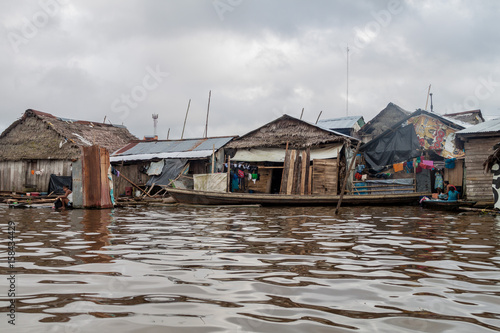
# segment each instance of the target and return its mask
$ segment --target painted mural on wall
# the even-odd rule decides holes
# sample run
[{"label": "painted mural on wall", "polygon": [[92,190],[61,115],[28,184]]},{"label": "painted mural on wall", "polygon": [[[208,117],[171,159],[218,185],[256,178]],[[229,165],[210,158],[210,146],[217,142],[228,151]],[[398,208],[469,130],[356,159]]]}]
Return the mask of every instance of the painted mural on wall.
[{"label": "painted mural on wall", "polygon": [[435,118],[424,116],[418,116],[409,119],[408,122],[413,124],[418,138],[419,138],[420,144],[425,150],[433,150],[441,156],[445,158],[461,157],[464,156],[464,152],[455,147],[455,130],[447,126],[439,120]]}]

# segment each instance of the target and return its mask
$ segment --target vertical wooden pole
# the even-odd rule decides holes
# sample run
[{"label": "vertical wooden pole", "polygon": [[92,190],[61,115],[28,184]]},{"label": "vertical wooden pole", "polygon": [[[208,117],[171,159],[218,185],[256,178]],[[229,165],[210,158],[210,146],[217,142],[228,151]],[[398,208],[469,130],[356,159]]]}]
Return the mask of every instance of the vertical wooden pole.
[{"label": "vertical wooden pole", "polygon": [[204,137],[207,138],[208,136],[208,127],[209,113],[210,105],[211,95],[211,91],[210,89],[209,94],[207,110],[206,122],[205,129]]},{"label": "vertical wooden pole", "polygon": [[302,156],[300,150],[297,150],[296,159],[295,159],[293,176],[294,180],[293,185],[292,194],[300,194],[301,183],[302,175],[302,161],[303,163]]},{"label": "vertical wooden pole", "polygon": [[286,193],[287,194],[292,194],[293,185],[294,181],[294,174],[296,157],[296,153],[297,151],[295,149],[290,151],[290,158],[287,184]]},{"label": "vertical wooden pole", "polygon": [[355,160],[361,144],[361,140],[360,142],[359,140],[354,154],[349,167],[346,171],[346,173],[342,187],[339,200],[336,207],[335,214],[338,214],[339,210],[344,194],[344,193],[348,178],[352,169],[354,165]]},{"label": "vertical wooden pole", "polygon": [[231,158],[228,154],[227,167],[227,192],[231,192],[231,179],[230,174],[231,162]]},{"label": "vertical wooden pole", "polygon": [[320,111],[320,112],[317,119],[315,124],[317,124],[319,120],[322,113],[322,111]]},{"label": "vertical wooden pole", "polygon": [[181,136],[181,141],[183,138],[184,132],[186,124],[187,119],[190,106],[191,99],[189,99],[188,106],[186,112],[183,128]]},{"label": "vertical wooden pole", "polygon": [[287,141],[286,145],[285,156],[282,173],[282,177],[280,187],[280,194],[281,194],[285,193],[286,189],[287,180],[285,176],[287,175],[286,171],[285,170],[287,166],[288,150],[289,142]]}]

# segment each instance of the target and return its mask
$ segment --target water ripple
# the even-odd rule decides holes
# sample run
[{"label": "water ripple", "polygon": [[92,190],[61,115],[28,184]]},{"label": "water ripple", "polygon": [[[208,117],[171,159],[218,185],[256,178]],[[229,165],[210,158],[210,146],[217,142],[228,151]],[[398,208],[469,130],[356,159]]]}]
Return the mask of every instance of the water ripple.
[{"label": "water ripple", "polygon": [[[0,251],[5,254],[8,249],[7,220],[16,222],[16,330],[30,332],[161,331],[192,332],[439,332],[485,332],[500,331],[500,222],[496,217],[437,213],[416,207],[345,207],[337,217],[331,207],[307,208],[221,208],[173,207],[143,209],[50,211],[46,210],[11,210],[0,206]],[[4,259],[0,264],[3,276],[0,285],[0,308],[7,313],[10,299],[7,294],[8,263]],[[0,322],[1,331],[13,331],[4,317]]]}]

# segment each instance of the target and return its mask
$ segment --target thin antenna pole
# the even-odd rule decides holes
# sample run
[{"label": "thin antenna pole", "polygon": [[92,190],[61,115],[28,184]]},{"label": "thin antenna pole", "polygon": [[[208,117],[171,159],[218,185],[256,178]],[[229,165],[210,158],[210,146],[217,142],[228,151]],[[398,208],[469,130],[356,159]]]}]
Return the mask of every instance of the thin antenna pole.
[{"label": "thin antenna pole", "polygon": [[428,101],[429,101],[429,97],[431,86],[431,85],[430,83],[428,90],[427,98],[426,100],[425,111],[427,111]]},{"label": "thin antenna pole", "polygon": [[168,128],[167,136],[167,140],[169,140],[170,128]]},{"label": "thin antenna pole", "polygon": [[347,55],[347,68],[346,91],[346,115],[347,117],[349,113],[348,109],[349,97],[349,48],[347,43],[346,53]]},{"label": "thin antenna pole", "polygon": [[208,125],[209,115],[210,103],[211,95],[211,91],[210,89],[209,94],[207,110],[206,122],[205,129],[204,137],[207,138],[208,136]]},{"label": "thin antenna pole", "polygon": [[302,119],[304,111],[304,108],[302,108],[302,110],[301,114],[300,119]]},{"label": "thin antenna pole", "polygon": [[188,105],[185,117],[183,128],[181,136],[181,141],[183,138],[184,132],[186,124],[187,119],[190,106],[191,99],[189,99]]}]

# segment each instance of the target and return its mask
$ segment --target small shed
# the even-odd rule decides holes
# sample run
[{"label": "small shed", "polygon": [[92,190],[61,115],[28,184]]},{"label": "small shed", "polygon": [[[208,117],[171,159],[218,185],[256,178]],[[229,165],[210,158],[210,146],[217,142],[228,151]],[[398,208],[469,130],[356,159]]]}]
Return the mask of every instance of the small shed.
[{"label": "small shed", "polygon": [[465,154],[465,159],[466,177],[465,181],[467,190],[467,195],[468,199],[486,203],[492,203],[494,199],[491,187],[493,175],[484,169],[483,162],[494,154],[494,147],[500,140],[500,118],[493,120],[487,121],[457,132],[457,136],[463,143]]},{"label": "small shed", "polygon": [[305,194],[329,194],[336,195],[339,191],[339,176],[345,174],[346,156],[352,157],[351,143],[359,141],[357,139],[307,122],[284,114],[279,118],[235,139],[226,146],[226,152],[229,156],[232,187],[232,191],[245,191],[258,193]]},{"label": "small shed", "polygon": [[480,109],[475,110],[465,111],[462,112],[445,114],[446,117],[470,124],[472,125],[476,125],[485,121],[482,114]]},{"label": "small shed", "polygon": [[88,121],[63,118],[44,112],[29,109],[24,112],[22,117],[10,125],[0,136],[0,191],[37,191],[41,192],[48,191],[50,175],[71,176],[72,172],[72,163],[80,158],[81,152],[81,147],[89,147],[95,144],[104,148],[111,152],[123,146],[132,140],[137,139],[124,126]]},{"label": "small shed", "polygon": [[115,196],[127,194],[127,188],[131,187],[131,182],[138,186],[168,186],[172,180],[177,178],[181,172],[191,179],[188,186],[193,186],[192,180],[194,175],[212,173],[212,166],[215,172],[224,172],[224,148],[235,136],[224,136],[222,137],[199,138],[176,140],[135,140],[117,150],[110,157],[111,163],[118,172],[113,178]]},{"label": "small shed", "polygon": [[342,134],[354,137],[358,137],[357,136],[358,131],[365,125],[365,122],[363,116],[348,116],[344,117],[334,118],[329,119],[319,120],[317,124],[320,127],[335,131]]}]

